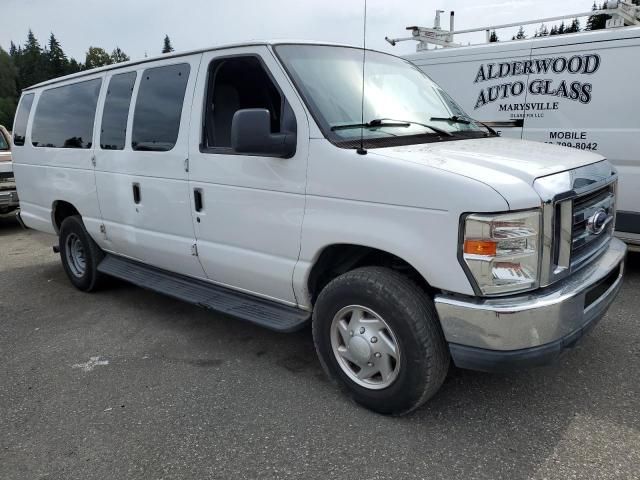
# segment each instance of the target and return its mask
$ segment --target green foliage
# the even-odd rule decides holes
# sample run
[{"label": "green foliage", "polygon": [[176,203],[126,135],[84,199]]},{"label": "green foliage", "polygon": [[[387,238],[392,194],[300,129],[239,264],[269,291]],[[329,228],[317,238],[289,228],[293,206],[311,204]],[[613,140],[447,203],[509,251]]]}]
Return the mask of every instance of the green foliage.
[{"label": "green foliage", "polygon": [[514,39],[519,40],[528,38],[527,37],[527,35],[526,35],[523,27],[521,25]]},{"label": "green foliage", "polygon": [[8,129],[12,129],[13,117],[15,112],[17,101],[17,84],[18,73],[11,57],[7,52],[0,47],[0,125],[6,126]]},{"label": "green foliage", "polygon": [[[600,14],[598,15],[593,15],[589,16],[587,22],[585,30],[597,30],[606,28],[606,21],[612,17],[604,14]],[[592,7],[592,11],[599,10],[603,8],[603,4],[599,5],[594,1]]]},{"label": "green foliage", "polygon": [[111,59],[112,63],[116,63],[125,62],[130,60],[130,57],[123,51],[118,47],[117,47],[112,51],[111,55]]},{"label": "green foliage", "polygon": [[19,80],[18,85],[19,89],[41,82],[48,78],[48,65],[47,58],[33,32],[29,29],[27,40],[22,48],[20,56],[16,59],[15,64],[19,71]]},{"label": "green foliage", "polygon": [[174,50],[174,48],[172,47],[170,39],[168,35],[165,35],[163,47],[162,52],[163,54],[173,52]]},{"label": "green foliage", "polygon": [[544,23],[542,23],[539,29],[535,31],[534,37],[542,37],[547,36],[549,35],[549,31],[547,27]]},{"label": "green foliage", "polygon": [[85,69],[91,69],[109,65],[113,63],[112,59],[108,52],[103,49],[99,47],[90,47],[86,53],[85,62]]},{"label": "green foliage", "polygon": [[576,17],[572,22],[570,26],[565,30],[565,33],[576,33],[581,31],[581,26],[579,21]]},{"label": "green foliage", "polygon": [[48,57],[49,69],[49,76],[54,77],[62,76],[68,74],[68,60],[62,49],[60,44],[52,32],[49,39],[48,50],[46,54]]},{"label": "green foliage", "polygon": [[558,34],[561,35],[566,33],[566,27],[564,22],[563,20],[558,28]]}]

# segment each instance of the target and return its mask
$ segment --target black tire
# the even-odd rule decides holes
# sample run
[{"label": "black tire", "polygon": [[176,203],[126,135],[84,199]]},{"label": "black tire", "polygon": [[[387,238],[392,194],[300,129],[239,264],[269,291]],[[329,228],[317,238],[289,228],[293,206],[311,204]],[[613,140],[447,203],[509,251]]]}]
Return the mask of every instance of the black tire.
[{"label": "black tire", "polygon": [[[69,216],[62,222],[59,233],[59,246],[61,259],[63,267],[71,283],[78,289],[85,292],[89,292],[97,290],[103,281],[104,275],[97,271],[97,267],[104,257],[104,253],[98,246],[87,232],[80,216]],[[74,236],[79,239],[84,252],[85,262],[84,272],[79,275],[75,273],[73,268],[69,263],[69,256],[67,250],[68,240],[70,236]]]},{"label": "black tire", "polygon": [[[328,376],[359,404],[382,414],[403,415],[419,407],[436,393],[442,384],[448,372],[450,357],[434,305],[430,297],[406,276],[387,268],[377,267],[364,267],[343,274],[328,284],[320,294],[315,305],[312,323],[314,343],[321,363]],[[335,357],[331,344],[331,326],[334,316],[343,308],[350,305],[358,305],[369,308],[379,314],[393,331],[400,347],[401,359],[397,377],[388,387],[378,390],[373,390],[357,384],[345,373]]]}]

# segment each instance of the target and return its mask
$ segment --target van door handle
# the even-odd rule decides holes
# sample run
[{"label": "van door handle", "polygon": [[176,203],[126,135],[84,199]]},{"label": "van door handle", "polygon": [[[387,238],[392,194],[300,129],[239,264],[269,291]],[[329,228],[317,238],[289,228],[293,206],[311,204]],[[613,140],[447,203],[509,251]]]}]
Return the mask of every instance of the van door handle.
[{"label": "van door handle", "polygon": [[203,197],[202,190],[198,188],[194,189],[194,203],[195,211],[200,213],[203,209]]},{"label": "van door handle", "polygon": [[139,183],[134,183],[132,184],[133,192],[133,199],[135,204],[139,204],[141,200],[141,196],[140,187]]}]

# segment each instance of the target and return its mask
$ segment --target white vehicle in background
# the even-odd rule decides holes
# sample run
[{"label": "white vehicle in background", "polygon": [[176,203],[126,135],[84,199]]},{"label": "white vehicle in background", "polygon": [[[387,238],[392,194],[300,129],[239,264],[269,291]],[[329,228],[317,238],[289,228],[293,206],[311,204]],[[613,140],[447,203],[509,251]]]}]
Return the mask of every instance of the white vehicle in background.
[{"label": "white vehicle in background", "polygon": [[16,188],[14,180],[12,159],[11,150],[11,138],[9,133],[4,126],[0,126],[0,218],[11,216],[15,216],[15,213],[19,206]]},{"label": "white vehicle in background", "polygon": [[[586,12],[511,24],[456,31],[453,27],[453,14],[450,31],[439,29],[439,17],[434,28],[410,27],[413,36],[403,39],[387,39],[392,43],[409,39],[418,41],[417,53],[406,57],[446,90],[470,116],[499,130],[503,136],[538,141],[595,152],[603,155],[615,165],[620,175],[616,224],[616,234],[635,249],[640,250],[640,116],[637,111],[640,106],[640,26],[632,26],[640,23],[640,7],[618,1],[608,2],[607,9],[599,12]],[[529,24],[540,24],[595,13],[609,14],[608,29],[521,40],[463,46],[455,43],[454,35],[480,31],[490,32],[497,29]],[[444,48],[428,49],[433,44]]]},{"label": "white vehicle in background", "polygon": [[322,44],[252,42],[123,63],[49,81],[23,90],[14,127],[15,173],[22,204],[21,215],[27,226],[57,235],[62,264],[72,284],[83,291],[95,290],[105,274],[285,333],[311,324],[317,353],[327,373],[358,402],[381,413],[403,414],[426,402],[442,385],[451,360],[460,367],[492,371],[538,365],[556,359],[602,317],[621,287],[626,245],[612,236],[617,176],[611,164],[598,154],[551,145],[501,138],[472,121],[449,122],[460,111],[443,91],[409,61],[367,49],[364,69],[362,48]]}]

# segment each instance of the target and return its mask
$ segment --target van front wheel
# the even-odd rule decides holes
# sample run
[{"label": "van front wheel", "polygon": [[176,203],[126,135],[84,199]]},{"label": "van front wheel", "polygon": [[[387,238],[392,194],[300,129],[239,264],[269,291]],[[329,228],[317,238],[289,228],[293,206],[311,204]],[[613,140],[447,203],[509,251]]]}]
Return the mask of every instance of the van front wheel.
[{"label": "van front wheel", "polygon": [[97,266],[104,257],[104,253],[88,234],[80,216],[70,216],[62,222],[59,234],[59,250],[63,267],[71,283],[80,290],[90,292],[97,289],[103,277],[97,270]]},{"label": "van front wheel", "polygon": [[379,267],[364,267],[345,273],[328,284],[318,297],[313,314],[313,338],[322,366],[330,377],[358,403],[370,409],[385,414],[400,415],[413,411],[437,392],[448,372],[449,356],[434,305],[429,296],[407,277],[390,269]]}]

